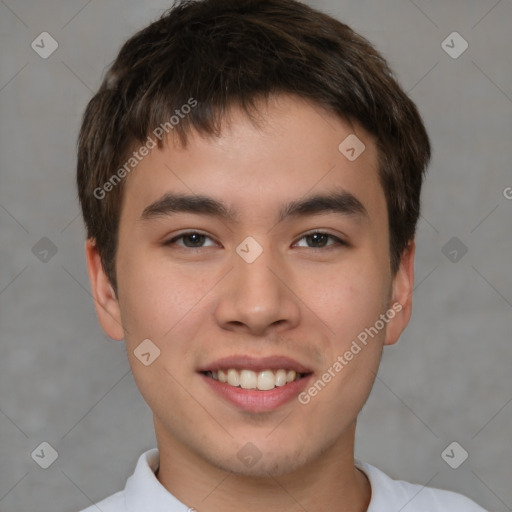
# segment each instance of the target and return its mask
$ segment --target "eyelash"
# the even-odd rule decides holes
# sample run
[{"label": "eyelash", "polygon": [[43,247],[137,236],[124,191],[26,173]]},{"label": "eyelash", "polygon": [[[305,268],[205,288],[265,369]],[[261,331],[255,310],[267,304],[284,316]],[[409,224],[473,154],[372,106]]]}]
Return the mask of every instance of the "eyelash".
[{"label": "eyelash", "polygon": [[[319,230],[315,230],[305,234],[297,240],[300,241],[308,237],[316,235],[325,235],[331,239],[336,242],[323,247],[305,247],[311,249],[326,249],[330,247],[339,246],[349,246],[349,244],[337,237],[329,233]],[[187,236],[196,234],[212,240],[209,236],[199,231],[188,231],[181,234],[169,240],[162,245],[166,246],[170,246],[174,244],[179,240]],[[193,247],[179,246],[183,249],[194,250],[200,250],[206,247]]]}]

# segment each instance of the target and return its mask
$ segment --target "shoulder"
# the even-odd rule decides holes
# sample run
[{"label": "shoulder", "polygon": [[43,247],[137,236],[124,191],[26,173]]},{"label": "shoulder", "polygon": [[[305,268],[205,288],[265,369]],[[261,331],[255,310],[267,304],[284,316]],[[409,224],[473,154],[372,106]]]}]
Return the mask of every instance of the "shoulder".
[{"label": "shoulder", "polygon": [[370,482],[372,490],[371,501],[367,512],[382,512],[396,509],[402,512],[487,512],[482,507],[463,495],[450,491],[428,487],[399,480],[393,480],[383,472],[374,466],[357,460],[355,465],[366,474]]},{"label": "shoulder", "polygon": [[99,509],[102,512],[126,512],[124,491],[120,491],[101,501],[81,511],[82,512],[98,512]]},{"label": "shoulder", "polygon": [[[158,449],[152,449],[145,452],[139,456],[134,472],[128,479],[124,489],[88,507],[80,512],[128,512],[134,509],[133,502],[148,500],[148,492],[151,496],[155,493],[151,486],[159,485],[154,476],[154,471],[158,462]],[[130,506],[126,505],[130,502]]]}]

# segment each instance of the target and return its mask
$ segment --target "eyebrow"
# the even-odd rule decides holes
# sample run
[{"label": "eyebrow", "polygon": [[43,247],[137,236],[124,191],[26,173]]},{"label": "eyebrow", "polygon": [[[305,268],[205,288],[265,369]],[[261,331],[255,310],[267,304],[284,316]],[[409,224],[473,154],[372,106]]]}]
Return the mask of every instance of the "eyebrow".
[{"label": "eyebrow", "polygon": [[[235,210],[214,198],[202,195],[191,195],[167,193],[146,207],[145,207],[139,219],[144,221],[156,218],[171,216],[177,213],[188,213],[213,216],[234,223],[239,222],[239,216]],[[342,190],[324,194],[319,194],[292,201],[281,208],[278,216],[277,223],[281,222],[290,217],[299,217],[332,212],[347,216],[365,218],[369,217],[368,213],[362,202],[349,192]]]}]

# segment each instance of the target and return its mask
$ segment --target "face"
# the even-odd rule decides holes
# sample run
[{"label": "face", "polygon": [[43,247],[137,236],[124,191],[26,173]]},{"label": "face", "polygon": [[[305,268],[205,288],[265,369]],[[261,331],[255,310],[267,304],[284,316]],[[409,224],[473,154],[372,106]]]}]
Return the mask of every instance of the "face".
[{"label": "face", "polygon": [[[257,127],[241,112],[233,108],[219,137],[206,138],[193,132],[185,149],[171,139],[162,150],[155,149],[139,163],[127,180],[120,224],[117,260],[118,295],[116,299],[102,270],[94,244],[86,244],[89,270],[100,322],[110,338],[126,340],[128,357],[139,389],[154,413],[158,442],[225,470],[251,475],[282,474],[307,466],[329,451],[348,445],[357,417],[371,390],[384,344],[394,343],[409,321],[414,245],[405,252],[397,275],[390,273],[389,231],[385,196],[378,178],[376,144],[370,135],[357,125],[353,126],[302,100],[286,95],[260,105],[261,121]],[[362,154],[352,162],[339,150],[340,143],[353,133],[366,145]]]}]

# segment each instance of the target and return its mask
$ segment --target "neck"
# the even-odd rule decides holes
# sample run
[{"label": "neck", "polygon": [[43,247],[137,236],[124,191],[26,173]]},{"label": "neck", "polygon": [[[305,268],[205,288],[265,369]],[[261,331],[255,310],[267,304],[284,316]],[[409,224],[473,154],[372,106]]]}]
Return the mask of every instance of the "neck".
[{"label": "neck", "polygon": [[157,477],[161,484],[178,499],[188,506],[196,509],[200,512],[233,512],[243,510],[247,512],[280,512],[284,510],[294,512],[333,510],[348,512],[366,512],[371,498],[371,488],[366,476],[354,466],[353,450],[354,446],[355,424],[333,445],[303,466],[291,472],[278,476],[260,476],[256,477],[237,474],[220,468],[201,457],[171,436],[154,420],[160,455],[160,464]]}]

